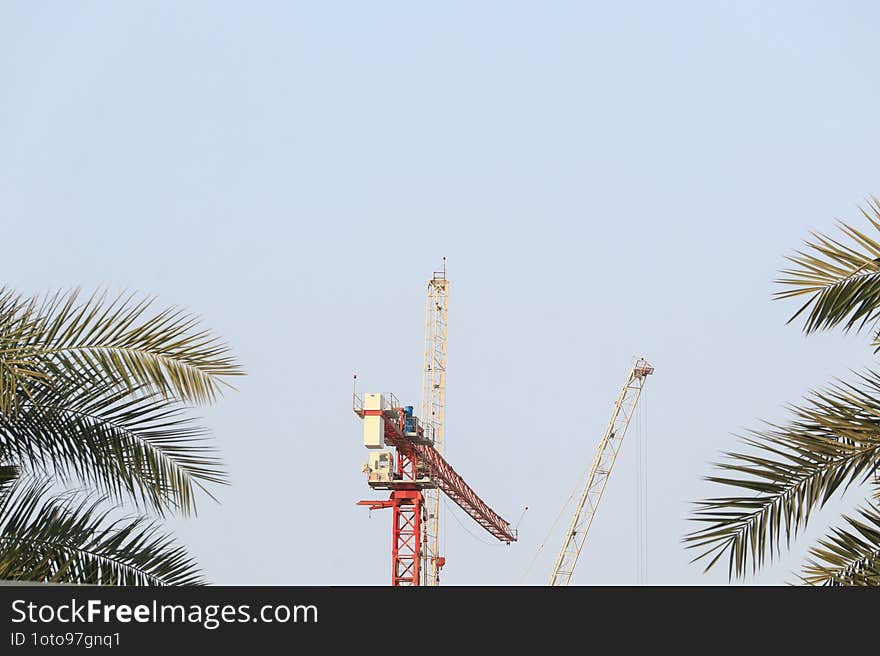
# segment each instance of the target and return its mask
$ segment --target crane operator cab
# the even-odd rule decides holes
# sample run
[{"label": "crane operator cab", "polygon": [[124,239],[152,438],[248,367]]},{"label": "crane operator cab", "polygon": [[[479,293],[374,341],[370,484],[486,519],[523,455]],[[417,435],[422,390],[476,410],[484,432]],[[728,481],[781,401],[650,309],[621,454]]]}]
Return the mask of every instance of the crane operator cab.
[{"label": "crane operator cab", "polygon": [[391,451],[371,451],[369,455],[368,463],[365,465],[364,470],[368,475],[368,484],[372,486],[381,487],[385,487],[394,480],[394,460]]},{"label": "crane operator cab", "polygon": [[368,462],[364,465],[363,470],[367,474],[369,486],[376,488],[395,488],[395,483],[410,486],[414,485],[421,489],[427,487],[435,487],[427,467],[422,463],[417,466],[414,479],[402,479],[400,474],[395,470],[393,453],[389,451],[374,451],[369,453]]}]

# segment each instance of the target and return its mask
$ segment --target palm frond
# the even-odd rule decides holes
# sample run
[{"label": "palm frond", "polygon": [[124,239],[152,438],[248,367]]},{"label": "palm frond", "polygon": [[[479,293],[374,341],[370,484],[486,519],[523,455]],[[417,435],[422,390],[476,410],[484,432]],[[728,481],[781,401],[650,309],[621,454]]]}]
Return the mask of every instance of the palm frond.
[{"label": "palm frond", "polygon": [[121,295],[109,301],[104,293],[96,293],[80,303],[78,290],[39,299],[8,297],[5,321],[0,326],[0,410],[6,415],[15,405],[14,393],[23,387],[27,393],[41,382],[60,374],[79,375],[81,379],[128,390],[149,389],[167,398],[177,398],[188,403],[200,404],[214,401],[224,387],[230,386],[227,377],[242,375],[243,371],[230,354],[228,345],[208,330],[200,329],[198,317],[179,308],[173,307],[151,314],[153,299]]},{"label": "palm frond", "polygon": [[810,585],[849,586],[880,586],[880,512],[876,506],[865,509],[860,509],[858,518],[843,516],[849,530],[842,528],[834,528],[828,538],[820,540],[818,545],[810,549],[810,557],[802,575],[803,582]]},{"label": "palm frond", "polygon": [[[786,258],[796,266],[782,270],[783,276],[775,281],[787,288],[775,294],[775,298],[782,299],[808,295],[808,299],[789,320],[789,323],[807,311],[804,327],[806,334],[843,325],[845,331],[854,330],[859,331],[868,326],[873,327],[880,315],[880,241],[849,225],[840,222],[840,228],[849,244],[813,232],[813,240],[806,242],[807,251],[801,250]],[[861,212],[875,230],[880,231],[880,200],[872,197]]]},{"label": "palm frond", "polygon": [[687,547],[701,550],[694,560],[707,560],[707,571],[727,554],[729,577],[741,576],[751,567],[753,571],[780,550],[783,540],[787,545],[808,522],[811,510],[822,506],[833,494],[854,482],[867,480],[876,469],[880,452],[880,374],[868,372],[859,376],[860,384],[839,383],[826,391],[812,393],[804,407],[790,407],[795,417],[785,426],[771,426],[766,430],[753,432],[742,440],[752,449],[748,452],[727,454],[728,460],[715,466],[725,474],[707,477],[710,482],[738,490],[739,494],[708,499],[697,503],[691,519],[703,526],[684,538]]},{"label": "palm frond", "polygon": [[160,512],[171,508],[189,515],[196,510],[196,488],[211,494],[204,485],[227,483],[225,470],[207,436],[207,431],[186,415],[185,408],[148,391],[131,395],[125,390],[107,392],[98,386],[83,387],[75,379],[36,389],[32,398],[21,402],[18,414],[13,418],[0,417],[0,448],[8,457],[32,470],[57,476],[63,481],[78,480],[110,495],[118,502],[123,494]]},{"label": "palm frond", "polygon": [[21,296],[4,288],[0,288],[0,414],[7,416],[14,415],[18,408],[18,402],[22,396],[28,396],[32,387],[47,383],[48,375],[38,369],[38,363],[26,353],[22,351],[19,341],[20,336],[34,330],[36,323],[33,315],[36,302],[24,300]]},{"label": "palm frond", "polygon": [[0,493],[0,579],[104,585],[201,585],[204,581],[194,560],[153,522],[142,517],[114,519],[104,500],[95,496],[73,494],[51,495],[49,481],[28,481]]}]

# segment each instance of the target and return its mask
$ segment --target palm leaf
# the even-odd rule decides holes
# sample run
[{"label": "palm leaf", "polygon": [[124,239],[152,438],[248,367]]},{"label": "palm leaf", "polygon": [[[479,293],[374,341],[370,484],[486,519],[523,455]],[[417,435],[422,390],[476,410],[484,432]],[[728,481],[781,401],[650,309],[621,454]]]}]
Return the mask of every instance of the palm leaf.
[{"label": "palm leaf", "polygon": [[169,507],[187,514],[196,511],[196,488],[208,492],[205,483],[223,484],[227,481],[223,466],[207,439],[207,432],[185,414],[185,408],[148,392],[131,395],[126,391],[106,392],[99,387],[81,387],[75,381],[58,381],[50,387],[39,388],[31,399],[21,402],[18,414],[11,420],[0,415],[0,451],[33,471],[56,475],[63,481],[79,480],[109,494],[118,502],[123,494],[160,512]]},{"label": "palm leaf", "polygon": [[806,525],[812,510],[823,505],[834,493],[854,483],[866,481],[876,470],[880,449],[880,375],[869,371],[859,376],[860,385],[840,383],[823,392],[812,393],[804,407],[792,406],[793,420],[785,426],[771,426],[766,430],[753,432],[742,440],[751,450],[726,454],[728,460],[715,465],[723,474],[708,477],[709,481],[740,493],[698,502],[691,518],[702,526],[685,537],[686,546],[700,550],[694,560],[707,560],[706,570],[713,567],[726,555],[730,577],[741,576],[749,569],[753,571],[780,550],[782,543],[788,544]]},{"label": "palm leaf", "polygon": [[[843,325],[845,331],[854,330],[859,331],[868,326],[873,327],[880,315],[880,241],[849,225],[840,222],[840,228],[849,244],[813,232],[813,240],[805,242],[807,249],[798,251],[787,259],[796,266],[782,270],[783,276],[775,281],[787,287],[774,295],[781,299],[808,295],[808,299],[790,319],[791,321],[806,312],[804,330],[808,333]],[[871,198],[862,213],[874,230],[880,231],[880,199]],[[880,346],[880,342],[875,341],[875,346]]]},{"label": "palm leaf", "polygon": [[880,586],[880,512],[876,506],[865,509],[859,509],[859,518],[844,517],[849,529],[834,528],[831,535],[810,550],[810,557],[802,575],[803,582],[810,585],[851,586]]},{"label": "palm leaf", "polygon": [[17,404],[22,395],[29,396],[31,387],[47,383],[48,375],[44,372],[39,370],[37,361],[21,350],[20,337],[35,329],[36,322],[33,316],[34,301],[27,302],[9,290],[0,288],[0,414],[8,416],[15,414],[18,408]]},{"label": "palm leaf", "polygon": [[114,519],[104,500],[98,497],[72,493],[52,496],[49,481],[35,482],[28,480],[0,493],[0,579],[104,585],[197,585],[205,583],[193,559],[168,536],[162,533],[156,523],[141,517]]},{"label": "palm leaf", "polygon": [[153,299],[130,295],[108,300],[105,293],[96,293],[80,303],[78,290],[39,299],[22,299],[0,289],[0,369],[0,413],[7,414],[15,410],[21,388],[29,397],[32,389],[60,374],[77,375],[84,381],[93,381],[127,390],[148,389],[167,397],[197,404],[213,402],[227,383],[226,377],[242,375],[242,369],[229,354],[229,346],[209,331],[200,329],[198,317],[175,307],[150,314]]}]

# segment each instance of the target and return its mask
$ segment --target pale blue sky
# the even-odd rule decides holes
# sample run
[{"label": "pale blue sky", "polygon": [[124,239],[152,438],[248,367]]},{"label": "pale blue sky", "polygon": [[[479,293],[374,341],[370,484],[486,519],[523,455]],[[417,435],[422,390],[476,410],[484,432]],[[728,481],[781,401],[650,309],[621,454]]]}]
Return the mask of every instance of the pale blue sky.
[{"label": "pale blue sky", "polygon": [[[832,230],[834,218],[858,220],[856,205],[880,190],[876,176],[879,8],[868,2],[465,3],[347,2],[4,2],[0,7],[0,210],[5,282],[27,293],[77,285],[139,290],[190,308],[230,341],[250,375],[217,406],[201,413],[216,436],[235,482],[195,519],[171,522],[216,583],[241,584],[385,584],[389,577],[390,514],[357,508],[354,501],[372,496],[359,469],[367,457],[350,403],[351,373],[357,370],[363,391],[389,391],[419,406],[424,282],[445,255],[451,281],[446,455],[490,505],[513,522],[528,504],[517,545],[483,544],[446,515],[444,583],[516,584],[582,470],[587,467],[633,355],[645,354],[657,367],[648,387],[650,583],[724,583],[724,569],[703,576],[680,545],[689,503],[709,491],[700,480],[719,451],[736,445],[732,433],[784,416],[783,403],[872,360],[864,339],[831,335],[805,338],[785,322],[795,306],[771,301],[775,273],[810,230]],[[634,583],[635,441],[626,441],[573,582]],[[754,582],[783,582],[798,565],[815,531]],[[526,582],[545,583],[559,539],[550,543]],[[477,526],[456,511],[465,528],[484,539]]]}]

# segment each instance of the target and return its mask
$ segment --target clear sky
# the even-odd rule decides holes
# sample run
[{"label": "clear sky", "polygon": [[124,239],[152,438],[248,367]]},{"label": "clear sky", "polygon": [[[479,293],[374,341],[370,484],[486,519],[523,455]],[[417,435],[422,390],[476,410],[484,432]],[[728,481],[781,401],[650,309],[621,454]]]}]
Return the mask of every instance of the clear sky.
[{"label": "clear sky", "polygon": [[[776,272],[810,230],[832,231],[835,218],[858,221],[857,205],[878,192],[876,153],[880,136],[876,4],[867,2],[443,2],[25,2],[0,4],[0,221],[4,282],[26,293],[75,286],[138,290],[190,308],[229,341],[250,375],[217,406],[204,410],[234,480],[195,518],[170,522],[216,584],[385,584],[389,577],[390,514],[355,507],[357,499],[380,496],[365,485],[360,423],[349,407],[353,371],[366,391],[388,391],[419,406],[425,281],[446,255],[451,283],[446,450],[448,458],[490,505],[514,523],[527,505],[517,545],[497,545],[459,510],[444,518],[445,584],[516,584],[590,459],[634,355],[646,355],[656,367],[642,409],[648,446],[649,583],[725,583],[724,568],[704,576],[681,545],[690,503],[711,491],[701,480],[720,450],[735,447],[734,433],[785,417],[784,403],[872,360],[866,338],[825,335],[807,338],[786,322],[795,305],[772,301]],[[627,437],[573,580],[578,584],[635,583],[636,442]],[[833,513],[817,515],[814,530],[752,582],[784,583]],[[554,539],[524,580],[544,584],[561,538]]]}]

